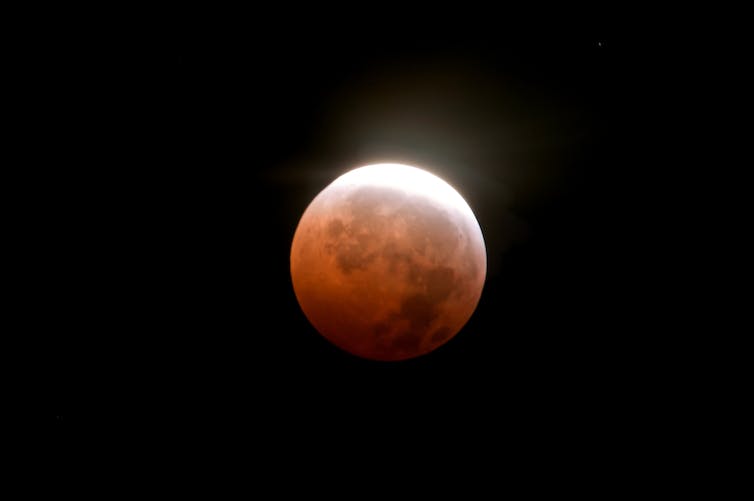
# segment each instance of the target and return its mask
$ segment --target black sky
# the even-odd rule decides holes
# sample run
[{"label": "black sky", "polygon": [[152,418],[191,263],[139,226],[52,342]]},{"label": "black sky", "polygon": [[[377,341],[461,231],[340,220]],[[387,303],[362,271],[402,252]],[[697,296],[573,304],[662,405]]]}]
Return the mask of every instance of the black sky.
[{"label": "black sky", "polygon": [[[196,446],[226,439],[249,449],[272,436],[280,446],[262,446],[262,454],[311,454],[319,448],[385,450],[426,455],[453,446],[501,451],[526,464],[540,454],[595,453],[639,439],[645,429],[648,409],[664,400],[666,379],[659,359],[668,347],[637,319],[646,305],[635,291],[640,231],[632,221],[637,212],[634,175],[623,151],[627,131],[641,142],[641,120],[630,111],[639,99],[630,51],[624,42],[596,29],[545,35],[510,28],[516,23],[478,12],[473,15],[413,10],[400,16],[366,12],[349,14],[250,12],[239,17],[183,18],[126,34],[110,44],[71,58],[60,70],[74,99],[52,102],[75,117],[59,147],[80,165],[58,175],[84,196],[69,200],[78,222],[60,234],[88,270],[74,291],[85,300],[60,314],[76,324],[56,342],[65,374],[56,386],[64,413],[120,423],[123,428],[168,437],[180,448],[187,433]],[[395,161],[431,168],[458,189],[478,216],[488,248],[489,271],[479,307],[465,328],[449,343],[424,358],[400,363],[374,363],[342,353],[322,339],[306,320],[296,302],[289,275],[289,249],[298,219],[310,200],[333,179],[350,168],[378,161]]]}]

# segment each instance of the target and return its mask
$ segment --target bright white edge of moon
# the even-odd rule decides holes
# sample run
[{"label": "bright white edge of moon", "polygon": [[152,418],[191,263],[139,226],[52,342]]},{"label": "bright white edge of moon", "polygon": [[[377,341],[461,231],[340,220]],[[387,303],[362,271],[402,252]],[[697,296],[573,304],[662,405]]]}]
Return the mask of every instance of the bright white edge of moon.
[{"label": "bright white edge of moon", "polygon": [[450,206],[475,221],[476,219],[470,207],[458,192],[449,184],[433,174],[419,168],[401,164],[389,163],[367,165],[356,168],[338,177],[330,186],[336,187],[355,186],[377,186],[393,188],[426,197],[435,201],[443,206]]}]

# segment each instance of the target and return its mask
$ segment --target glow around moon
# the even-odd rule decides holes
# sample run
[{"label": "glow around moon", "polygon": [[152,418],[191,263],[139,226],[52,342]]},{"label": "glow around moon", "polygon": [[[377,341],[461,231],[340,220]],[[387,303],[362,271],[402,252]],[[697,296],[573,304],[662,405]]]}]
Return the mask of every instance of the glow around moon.
[{"label": "glow around moon", "polygon": [[351,354],[374,360],[403,360],[426,354],[450,340],[467,322],[478,304],[486,274],[486,253],[481,229],[471,209],[458,192],[443,180],[421,169],[401,164],[376,164],[355,169],[341,176],[320,192],[304,212],[294,235],[291,252],[291,273],[295,294],[306,317],[326,339]]}]

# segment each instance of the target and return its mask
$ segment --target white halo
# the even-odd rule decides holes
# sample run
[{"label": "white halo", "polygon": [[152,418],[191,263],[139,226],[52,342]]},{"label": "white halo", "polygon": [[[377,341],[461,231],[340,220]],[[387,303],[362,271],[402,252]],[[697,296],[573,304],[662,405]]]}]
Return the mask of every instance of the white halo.
[{"label": "white halo", "polygon": [[474,218],[473,212],[461,195],[449,184],[437,176],[419,168],[402,164],[386,163],[363,166],[352,170],[342,175],[332,182],[332,186],[384,186],[423,196],[436,201],[442,205],[449,205],[466,215]]}]

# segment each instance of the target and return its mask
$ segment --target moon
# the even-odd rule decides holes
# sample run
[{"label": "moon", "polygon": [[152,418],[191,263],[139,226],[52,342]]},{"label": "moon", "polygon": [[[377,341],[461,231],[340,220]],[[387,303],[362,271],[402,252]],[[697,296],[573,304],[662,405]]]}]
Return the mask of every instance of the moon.
[{"label": "moon", "polygon": [[304,314],[319,333],[336,346],[358,357],[381,361],[407,360],[429,353],[453,338],[469,320],[480,299],[486,274],[486,251],[481,228],[470,207],[456,190],[440,178],[422,169],[402,164],[375,164],[354,169],[337,178],[317,195],[303,213],[292,240],[290,264],[294,292]]}]

